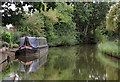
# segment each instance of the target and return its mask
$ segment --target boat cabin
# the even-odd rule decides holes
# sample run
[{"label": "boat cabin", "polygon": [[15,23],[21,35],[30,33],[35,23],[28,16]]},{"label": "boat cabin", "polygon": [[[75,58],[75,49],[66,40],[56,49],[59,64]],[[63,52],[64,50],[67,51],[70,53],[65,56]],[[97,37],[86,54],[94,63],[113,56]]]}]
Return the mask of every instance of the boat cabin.
[{"label": "boat cabin", "polygon": [[35,48],[44,47],[48,46],[47,43],[46,38],[44,37],[31,37],[25,36],[27,37],[21,37],[20,40],[20,44],[19,48],[26,46],[32,47]]},{"label": "boat cabin", "polygon": [[37,37],[37,47],[45,46],[49,46],[47,44],[46,38],[42,37]]}]

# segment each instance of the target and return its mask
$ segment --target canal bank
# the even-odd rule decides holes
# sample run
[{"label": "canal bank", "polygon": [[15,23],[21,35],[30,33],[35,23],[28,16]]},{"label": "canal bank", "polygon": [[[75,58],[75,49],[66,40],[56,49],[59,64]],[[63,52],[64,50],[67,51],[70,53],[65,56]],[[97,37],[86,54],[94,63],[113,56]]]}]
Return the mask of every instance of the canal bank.
[{"label": "canal bank", "polygon": [[1,71],[7,68],[8,64],[12,62],[13,62],[13,61],[15,58],[15,51],[18,49],[9,49],[5,47],[4,46],[1,50],[0,48],[0,71]]},{"label": "canal bank", "polygon": [[98,49],[104,54],[114,58],[118,60],[120,60],[120,53],[119,46],[120,48],[119,44],[120,44],[119,42],[110,41],[106,41],[108,42],[99,43],[98,45]]}]

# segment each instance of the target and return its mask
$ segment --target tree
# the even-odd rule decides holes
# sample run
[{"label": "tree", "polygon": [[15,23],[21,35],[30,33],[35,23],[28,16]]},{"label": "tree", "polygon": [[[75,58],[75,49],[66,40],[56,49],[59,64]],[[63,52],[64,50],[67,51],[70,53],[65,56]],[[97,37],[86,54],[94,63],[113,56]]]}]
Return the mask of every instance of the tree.
[{"label": "tree", "polygon": [[[14,3],[10,2],[3,2],[2,5],[2,7],[4,11],[2,14],[2,22],[3,24],[2,25],[10,24],[10,23],[14,25],[17,25],[21,18],[24,17],[22,15],[23,11],[24,13],[22,5],[20,2],[12,2]],[[14,9],[11,8],[11,6],[14,6]]]},{"label": "tree", "polygon": [[78,40],[86,43],[94,43],[95,39],[94,41],[96,33],[95,31],[97,28],[97,27],[101,25],[101,22],[105,21],[105,17],[107,12],[109,9],[109,4],[112,4],[110,3],[104,2],[103,4],[102,2],[96,3],[91,3],[93,2],[88,3],[84,2],[79,2],[81,3],[74,3],[74,10],[75,8],[74,15],[74,20],[76,23],[78,34]]},{"label": "tree", "polygon": [[72,45],[76,43],[76,32],[75,27],[76,29],[75,22],[74,24],[72,20],[73,14],[72,16],[73,11],[73,7],[72,9],[71,5],[69,5],[66,3],[56,3],[55,6],[54,10],[53,8],[52,8],[47,11],[42,12],[45,18],[45,27],[46,33],[48,40],[49,45],[55,46],[56,45]]},{"label": "tree", "polygon": [[106,21],[106,29],[109,30],[118,32],[119,29],[120,31],[120,2],[117,2],[117,3],[110,7],[109,13],[107,14]]},{"label": "tree", "polygon": [[26,15],[25,13],[24,18],[25,19],[21,19],[21,21],[19,23],[17,30],[21,31],[22,32],[28,33],[30,35],[39,37],[40,36],[45,37],[45,33],[43,32],[45,32],[44,27],[44,19],[43,15],[38,12],[34,12],[34,15],[30,16]]}]

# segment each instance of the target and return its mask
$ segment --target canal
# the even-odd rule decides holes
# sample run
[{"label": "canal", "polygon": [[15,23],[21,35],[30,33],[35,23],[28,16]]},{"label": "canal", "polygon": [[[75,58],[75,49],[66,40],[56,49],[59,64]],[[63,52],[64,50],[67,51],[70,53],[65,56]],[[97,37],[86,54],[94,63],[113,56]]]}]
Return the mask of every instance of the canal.
[{"label": "canal", "polygon": [[[55,47],[49,48],[48,53],[43,59],[40,59],[34,60],[40,64],[36,66],[38,67],[34,67],[35,65],[32,66],[37,70],[33,70],[32,72],[26,72],[21,71],[21,65],[19,61],[16,61],[12,62],[12,63],[8,70],[10,71],[5,73],[7,73],[8,74],[2,73],[2,79],[9,79],[11,73],[12,74],[17,74],[21,80],[118,80],[120,76],[119,75],[120,71],[118,63],[118,60],[112,58],[100,53],[96,45],[90,45],[86,44],[88,45],[83,45],[68,47]],[[30,66],[29,66],[25,68],[30,68]]]}]

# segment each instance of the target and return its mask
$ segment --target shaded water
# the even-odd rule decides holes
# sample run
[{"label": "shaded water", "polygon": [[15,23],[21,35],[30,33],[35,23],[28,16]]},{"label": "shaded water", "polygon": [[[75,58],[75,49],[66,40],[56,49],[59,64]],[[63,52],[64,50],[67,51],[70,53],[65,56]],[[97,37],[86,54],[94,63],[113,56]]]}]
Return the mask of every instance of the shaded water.
[{"label": "shaded water", "polygon": [[45,64],[41,66],[41,64],[38,65],[37,68],[36,72],[30,72],[29,74],[25,72],[21,72],[20,69],[20,63],[18,62],[14,62],[13,65],[14,71],[11,72],[15,72],[13,73],[18,74],[21,79],[24,80],[118,80],[119,74],[117,73],[120,73],[118,67],[118,61],[113,59],[112,61],[109,57],[107,57],[102,54],[101,55],[97,49],[97,46],[93,45],[79,45],[81,46],[65,47],[57,47],[49,48],[49,52],[47,58],[48,59],[43,60],[39,59],[39,64],[41,61],[45,62],[43,61],[47,62]]}]

